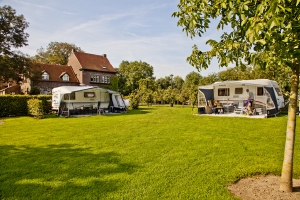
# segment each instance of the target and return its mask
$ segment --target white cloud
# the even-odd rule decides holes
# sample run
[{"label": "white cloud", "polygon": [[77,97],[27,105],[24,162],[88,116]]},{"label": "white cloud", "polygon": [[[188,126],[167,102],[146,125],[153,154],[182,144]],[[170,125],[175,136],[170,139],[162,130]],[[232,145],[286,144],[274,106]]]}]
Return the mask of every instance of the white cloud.
[{"label": "white cloud", "polygon": [[52,11],[54,11],[60,13],[71,15],[75,15],[76,13],[61,11],[57,9],[51,8],[53,7],[43,5],[30,3],[24,1],[16,0],[12,0],[15,1],[17,3],[18,3],[32,7],[30,6],[32,6],[40,8],[45,9]]}]

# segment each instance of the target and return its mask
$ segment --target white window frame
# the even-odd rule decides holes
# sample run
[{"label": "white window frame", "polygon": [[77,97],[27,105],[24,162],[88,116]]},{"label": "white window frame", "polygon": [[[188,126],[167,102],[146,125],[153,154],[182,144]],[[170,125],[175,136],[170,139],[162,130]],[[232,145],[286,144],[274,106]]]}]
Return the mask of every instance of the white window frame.
[{"label": "white window frame", "polygon": [[49,74],[47,72],[43,72],[42,76],[42,80],[49,80]]},{"label": "white window frame", "polygon": [[91,77],[91,82],[96,83],[100,83],[100,75],[92,74]]},{"label": "white window frame", "polygon": [[110,84],[110,76],[102,76],[102,83]]},{"label": "white window frame", "polygon": [[69,75],[68,74],[64,74],[62,78],[64,82],[65,81],[69,81]]}]

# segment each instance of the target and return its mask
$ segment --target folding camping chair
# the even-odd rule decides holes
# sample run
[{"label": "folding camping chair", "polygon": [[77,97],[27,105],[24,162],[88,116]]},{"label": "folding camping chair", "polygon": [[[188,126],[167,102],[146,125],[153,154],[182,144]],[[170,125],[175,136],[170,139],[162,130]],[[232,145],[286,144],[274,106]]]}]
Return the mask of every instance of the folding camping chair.
[{"label": "folding camping chair", "polygon": [[240,103],[239,101],[236,107],[235,106],[234,113],[237,114],[241,114],[248,113],[247,109],[244,105],[244,101],[240,101]]},{"label": "folding camping chair", "polygon": [[102,114],[103,116],[108,109],[109,111],[108,106],[109,108],[109,103],[107,102],[100,102],[99,100],[98,105],[97,114]]},{"label": "folding camping chair", "polygon": [[70,117],[68,116],[70,116],[69,109],[66,103],[65,102],[61,102],[59,109],[60,109],[60,116]]},{"label": "folding camping chair", "polygon": [[206,114],[216,113],[215,112],[215,108],[213,104],[212,106],[212,101],[210,100],[208,100],[207,103]]}]

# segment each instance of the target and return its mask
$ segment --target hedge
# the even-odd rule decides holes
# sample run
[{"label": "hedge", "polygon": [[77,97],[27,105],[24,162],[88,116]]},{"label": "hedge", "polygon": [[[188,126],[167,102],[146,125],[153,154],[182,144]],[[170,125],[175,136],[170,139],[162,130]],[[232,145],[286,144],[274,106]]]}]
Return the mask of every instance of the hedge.
[{"label": "hedge", "polygon": [[51,111],[51,100],[52,96],[50,95],[0,95],[0,117],[15,116],[25,116],[29,115],[28,110],[28,100],[32,99],[36,99],[41,100],[42,108],[44,114],[50,113]]},{"label": "hedge", "polygon": [[34,117],[34,118],[38,118],[40,119],[44,118],[43,112],[44,114],[43,109],[42,100],[34,99],[30,99],[27,101],[28,113],[28,114]]}]

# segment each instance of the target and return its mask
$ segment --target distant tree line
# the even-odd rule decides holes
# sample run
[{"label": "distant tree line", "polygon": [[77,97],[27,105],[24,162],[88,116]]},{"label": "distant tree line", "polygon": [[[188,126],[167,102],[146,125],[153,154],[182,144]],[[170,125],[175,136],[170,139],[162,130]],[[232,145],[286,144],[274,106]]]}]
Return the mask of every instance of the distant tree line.
[{"label": "distant tree line", "polygon": [[[146,103],[147,105],[152,104],[170,103],[171,105],[174,103],[183,105],[189,103],[190,105],[195,106],[197,101],[198,86],[211,84],[218,81],[237,80],[264,79],[269,79],[277,81],[282,88],[285,97],[288,97],[290,90],[289,76],[291,76],[291,72],[289,68],[282,68],[281,70],[269,68],[265,69],[260,69],[262,68],[252,66],[227,68],[220,72],[216,73],[212,73],[207,76],[203,76],[199,73],[195,72],[191,72],[185,77],[175,76],[171,75],[156,79],[153,75],[153,67],[147,63],[140,61],[135,61],[131,62],[127,61],[123,61],[117,69],[118,75],[118,90],[125,96],[129,96],[133,101]],[[134,100],[134,98],[138,98],[138,100]]]}]

